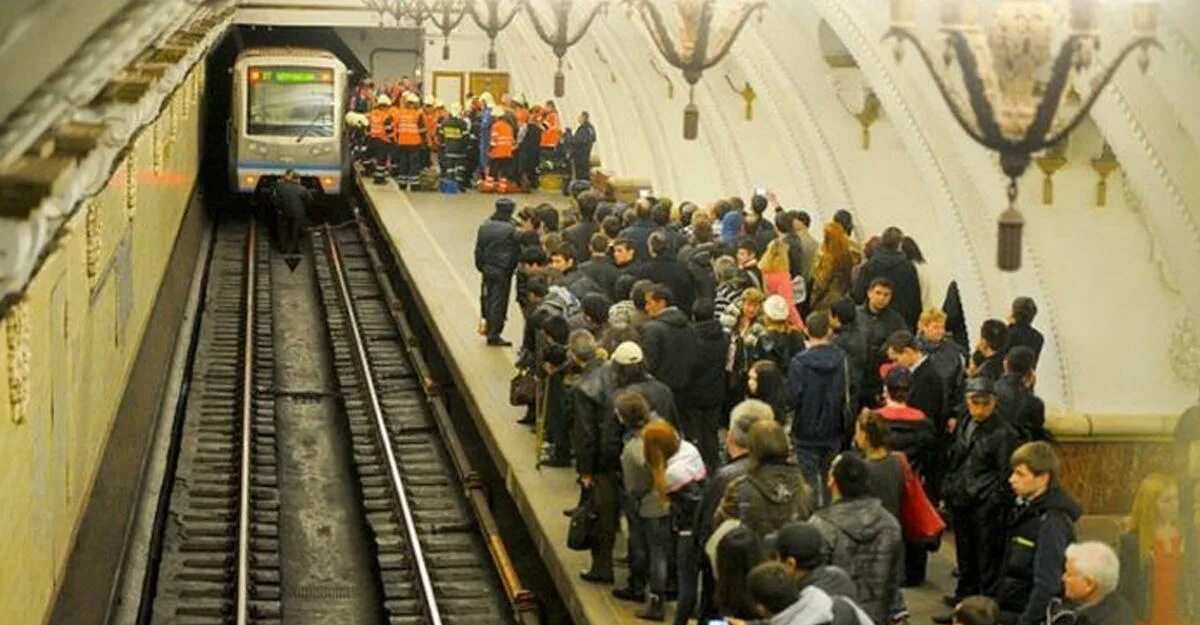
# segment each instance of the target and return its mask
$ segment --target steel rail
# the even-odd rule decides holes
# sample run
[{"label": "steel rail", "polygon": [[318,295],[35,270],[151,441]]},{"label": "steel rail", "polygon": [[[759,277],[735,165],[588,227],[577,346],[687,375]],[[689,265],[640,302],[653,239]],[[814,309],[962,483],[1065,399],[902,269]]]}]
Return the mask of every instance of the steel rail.
[{"label": "steel rail", "polygon": [[373,373],[349,290],[340,250],[333,230],[327,223],[324,227],[327,251],[332,264],[332,277],[336,285],[345,311],[356,358],[356,365],[360,371],[365,388],[372,417],[376,424],[379,443],[387,464],[408,544],[417,573],[427,615],[432,625],[442,625],[442,620],[415,522],[400,472],[398,463],[375,385]]},{"label": "steel rail", "polygon": [[249,615],[249,564],[251,460],[253,436],[252,431],[253,403],[253,364],[256,280],[257,223],[251,218],[246,247],[246,267],[244,287],[245,309],[242,332],[243,350],[241,425],[239,507],[237,556],[236,625],[247,625]]}]

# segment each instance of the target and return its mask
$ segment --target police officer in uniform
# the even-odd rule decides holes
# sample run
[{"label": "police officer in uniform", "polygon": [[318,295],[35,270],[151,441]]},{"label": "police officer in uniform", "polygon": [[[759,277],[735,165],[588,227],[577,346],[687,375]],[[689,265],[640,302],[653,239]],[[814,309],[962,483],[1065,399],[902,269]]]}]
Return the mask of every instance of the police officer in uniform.
[{"label": "police officer in uniform", "polygon": [[481,310],[484,318],[488,345],[497,346],[508,346],[512,344],[501,337],[505,321],[513,274],[519,261],[520,247],[515,226],[510,222],[516,205],[511,198],[501,197],[495,203],[495,212],[478,229],[474,254],[475,268],[482,273],[481,290]]}]

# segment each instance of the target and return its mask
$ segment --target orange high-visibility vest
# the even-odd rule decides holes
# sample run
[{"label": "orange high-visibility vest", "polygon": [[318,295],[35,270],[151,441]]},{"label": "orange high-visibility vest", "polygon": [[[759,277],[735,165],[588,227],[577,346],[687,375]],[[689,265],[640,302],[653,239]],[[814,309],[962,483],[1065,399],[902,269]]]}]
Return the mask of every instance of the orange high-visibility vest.
[{"label": "orange high-visibility vest", "polygon": [[540,147],[547,148],[553,148],[557,146],[561,139],[562,131],[558,114],[552,111],[547,111],[544,116],[542,124],[543,128],[540,143]]},{"label": "orange high-visibility vest", "polygon": [[420,110],[409,108],[404,108],[399,110],[396,120],[396,143],[401,146],[409,147],[422,145],[422,137],[419,128],[419,124]]},{"label": "orange high-visibility vest", "polygon": [[499,158],[502,159],[512,158],[514,148],[515,136],[514,130],[511,124],[505,118],[498,118],[493,121],[491,129],[489,157],[495,159]]},{"label": "orange high-visibility vest", "polygon": [[431,147],[437,145],[437,131],[438,123],[441,117],[436,110],[430,109],[422,113],[425,127],[425,135],[424,140],[425,144]]},{"label": "orange high-visibility vest", "polygon": [[392,117],[389,108],[377,107],[370,111],[368,116],[369,124],[369,137],[375,139],[390,141],[392,133]]},{"label": "orange high-visibility vest", "polygon": [[529,118],[529,109],[523,108],[517,108],[515,112],[515,117],[518,123],[518,125],[523,126],[528,122]]}]

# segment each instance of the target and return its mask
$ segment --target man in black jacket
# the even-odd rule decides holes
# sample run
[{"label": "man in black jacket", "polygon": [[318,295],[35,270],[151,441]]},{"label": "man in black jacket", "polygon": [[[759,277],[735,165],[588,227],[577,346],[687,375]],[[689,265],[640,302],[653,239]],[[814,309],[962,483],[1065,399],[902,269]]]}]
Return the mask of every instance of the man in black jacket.
[{"label": "man in black jacket", "polygon": [[1009,349],[1019,346],[1027,346],[1033,351],[1035,368],[1044,343],[1043,334],[1031,325],[1038,311],[1036,304],[1032,298],[1022,296],[1015,299],[1012,304],[1009,325]]},{"label": "man in black jacket", "polygon": [[[641,343],[648,370],[655,378],[670,387],[676,408],[685,407],[689,383],[697,351],[696,337],[687,317],[675,304],[674,294],[666,285],[655,284],[645,294],[645,307],[650,319],[641,329]],[[686,438],[693,439],[697,433],[685,429],[680,433]]]},{"label": "man in black jacket", "polygon": [[610,299],[615,301],[616,297],[615,286],[617,280],[621,273],[607,253],[608,245],[608,240],[602,233],[592,234],[589,245],[590,257],[579,264],[579,270],[590,278],[603,289],[604,294]]},{"label": "man in black jacket", "polygon": [[860,407],[878,407],[881,403],[882,381],[879,370],[886,356],[882,349],[887,338],[897,331],[906,329],[904,318],[891,306],[894,288],[890,280],[884,277],[877,277],[872,280],[866,294],[868,300],[859,306],[856,317],[866,336],[866,359],[860,391]]},{"label": "man in black jacket", "polygon": [[1058,484],[1061,462],[1053,449],[1045,441],[1022,444],[1011,456],[1010,463],[1012,470],[1008,482],[1017,496],[1018,506],[1013,510],[1007,525],[1007,545],[999,579],[988,594],[996,598],[1001,610],[1001,622],[1005,625],[1035,625],[1042,622],[1051,601],[1061,593],[1067,548],[1074,539],[1074,523],[1083,511]]},{"label": "man in black jacket", "polygon": [[995,387],[998,401],[998,411],[1018,433],[1022,442],[1047,440],[1047,433],[1045,427],[1045,403],[1033,393],[1035,378],[1034,368],[1036,357],[1032,349],[1022,344],[1009,350],[1004,361],[1005,372],[996,383]]},{"label": "man in black jacket", "polygon": [[650,251],[650,260],[643,266],[641,277],[663,285],[670,289],[675,298],[672,303],[676,305],[683,311],[690,311],[694,300],[694,292],[692,275],[670,252],[670,242],[666,234],[660,230],[650,234],[648,241],[648,247]]},{"label": "man in black jacket", "polygon": [[893,286],[892,307],[897,310],[905,321],[907,329],[915,329],[921,310],[921,298],[920,287],[915,267],[900,250],[904,235],[901,230],[893,226],[884,230],[878,246],[870,258],[861,269],[853,292],[855,300],[862,304],[866,298],[868,289],[877,278],[887,278]]},{"label": "man in black jacket", "polygon": [[1002,418],[995,418],[996,401],[991,380],[983,377],[969,379],[966,387],[967,405],[971,418],[957,426],[948,456],[947,472],[943,485],[943,497],[953,517],[959,577],[955,596],[948,598],[951,606],[966,596],[980,594],[993,586],[999,573],[1004,553],[1004,519],[1012,504],[1012,494],[1007,482],[1011,454],[1016,447],[1017,435]]},{"label": "man in black jacket", "polygon": [[495,204],[495,213],[478,228],[474,256],[475,268],[482,273],[481,290],[481,307],[484,319],[488,345],[509,347],[512,343],[502,338],[501,333],[505,324],[513,273],[517,265],[520,251],[516,230],[510,220],[516,205],[510,198],[499,198]]},{"label": "man in black jacket", "polygon": [[907,368],[912,376],[907,405],[920,410],[934,423],[937,433],[945,431],[949,414],[946,403],[946,392],[944,384],[933,363],[919,348],[914,336],[908,330],[901,330],[890,335],[885,343],[888,358],[898,365]]},{"label": "man in black jacket", "polygon": [[572,245],[577,258],[582,258],[589,254],[591,239],[601,229],[595,219],[595,213],[601,198],[596,191],[589,190],[580,193],[576,199],[576,203],[579,209],[580,219],[577,223],[563,230],[563,239]]},{"label": "man in black jacket", "polygon": [[560,274],[556,284],[566,287],[573,294],[580,299],[591,293],[604,293],[603,289],[585,273],[576,266],[576,254],[571,245],[565,243],[550,251],[550,267]]},{"label": "man in black jacket", "polygon": [[[283,254],[298,255],[301,234],[307,221],[307,208],[313,199],[311,192],[303,186],[296,171],[289,169],[275,185],[274,195],[278,220],[276,231],[279,238],[278,246]],[[288,259],[289,268],[294,269],[294,259]]]},{"label": "man in black jacket", "polygon": [[994,382],[998,380],[1003,373],[1003,360],[1009,345],[1009,331],[1007,326],[1001,321],[997,319],[988,319],[981,324],[980,337],[976,345],[976,349],[971,358],[972,367],[968,374],[972,376],[985,376]]},{"label": "man in black jacket", "polygon": [[729,339],[715,315],[715,308],[712,298],[699,298],[693,305],[693,330],[696,341],[696,355],[689,378],[686,403],[678,407],[681,413],[681,428],[689,439],[699,450],[711,475],[719,467],[718,446],[718,431],[724,425],[722,409],[726,401],[726,384],[724,366],[728,352]]}]

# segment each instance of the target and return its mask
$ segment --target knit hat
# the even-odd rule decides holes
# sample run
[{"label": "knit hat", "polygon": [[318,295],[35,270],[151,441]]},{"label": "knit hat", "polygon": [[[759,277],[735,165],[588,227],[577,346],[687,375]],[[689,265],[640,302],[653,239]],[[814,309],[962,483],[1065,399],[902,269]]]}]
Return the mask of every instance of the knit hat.
[{"label": "knit hat", "polygon": [[789,318],[788,306],[784,298],[777,294],[774,294],[765,299],[763,309],[768,319],[775,321],[785,321]]},{"label": "knit hat", "polygon": [[515,203],[512,199],[505,197],[497,199],[494,205],[496,212],[511,214],[515,211]]},{"label": "knit hat", "polygon": [[614,363],[622,365],[632,365],[643,361],[643,353],[641,348],[637,343],[630,341],[626,341],[617,346],[612,355],[611,359]]},{"label": "knit hat", "polygon": [[775,534],[774,545],[774,551],[782,558],[790,557],[795,559],[797,567],[810,571],[825,563],[824,544],[820,531],[808,523],[800,522],[793,522],[784,526]]}]

